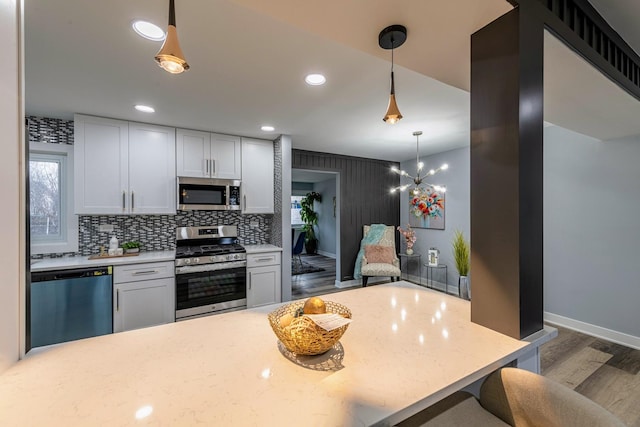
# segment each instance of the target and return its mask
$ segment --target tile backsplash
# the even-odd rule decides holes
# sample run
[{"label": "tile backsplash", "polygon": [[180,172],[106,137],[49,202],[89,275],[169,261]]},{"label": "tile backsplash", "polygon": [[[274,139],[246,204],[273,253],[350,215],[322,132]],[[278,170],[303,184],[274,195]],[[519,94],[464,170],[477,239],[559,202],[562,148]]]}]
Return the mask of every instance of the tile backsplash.
[{"label": "tile backsplash", "polygon": [[[237,225],[241,244],[258,244],[273,243],[273,231],[274,215],[258,214],[244,215],[240,213],[223,211],[188,211],[179,212],[175,215],[80,215],[78,223],[79,227],[79,251],[75,253],[45,254],[33,255],[34,259],[68,256],[85,256],[100,253],[100,246],[108,247],[108,240],[115,234],[119,242],[140,241],[143,251],[175,249],[175,227],[197,226]],[[29,140],[50,143],[73,144],[73,121],[30,116],[28,116]],[[114,232],[110,233],[99,232],[99,225],[110,224],[114,226]],[[276,157],[282,156],[277,149]]]}]

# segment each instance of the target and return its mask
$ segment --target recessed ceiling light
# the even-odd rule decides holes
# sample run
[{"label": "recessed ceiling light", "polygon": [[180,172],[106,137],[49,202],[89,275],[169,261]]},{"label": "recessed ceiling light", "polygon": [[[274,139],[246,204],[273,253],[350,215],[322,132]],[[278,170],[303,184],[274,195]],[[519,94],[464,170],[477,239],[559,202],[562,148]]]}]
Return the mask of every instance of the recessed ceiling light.
[{"label": "recessed ceiling light", "polygon": [[161,28],[154,24],[149,22],[140,20],[137,20],[132,23],[132,26],[135,32],[142,37],[154,41],[160,41],[164,40],[165,36],[165,32]]},{"label": "recessed ceiling light", "polygon": [[145,105],[137,104],[139,105],[135,105],[135,109],[141,112],[150,113],[154,113],[155,111],[155,109],[153,107]]},{"label": "recessed ceiling light", "polygon": [[308,84],[313,86],[322,85],[326,82],[326,79],[324,75],[320,74],[310,74],[305,77],[305,82]]},{"label": "recessed ceiling light", "polygon": [[267,132],[271,132],[275,130],[275,128],[273,126],[265,125],[261,127],[261,130]]}]

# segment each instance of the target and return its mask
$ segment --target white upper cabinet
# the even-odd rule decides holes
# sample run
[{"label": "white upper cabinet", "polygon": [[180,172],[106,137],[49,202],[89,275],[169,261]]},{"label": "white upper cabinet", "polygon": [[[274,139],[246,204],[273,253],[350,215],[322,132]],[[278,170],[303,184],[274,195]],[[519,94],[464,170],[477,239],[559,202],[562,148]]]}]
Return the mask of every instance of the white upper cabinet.
[{"label": "white upper cabinet", "polygon": [[75,214],[170,214],[176,212],[175,153],[175,129],[171,128],[81,115],[75,115],[74,163],[75,205]]},{"label": "white upper cabinet", "polygon": [[176,149],[177,171],[177,176],[188,177],[209,177],[209,167],[208,163],[210,155],[210,133],[182,129],[178,129],[176,134],[177,138]]},{"label": "white upper cabinet", "polygon": [[176,212],[176,191],[175,128],[137,123],[129,123],[129,212],[136,214],[171,214]]},{"label": "white upper cabinet", "polygon": [[177,130],[177,175],[185,177],[199,177],[229,179],[241,179],[241,144],[240,137],[181,129]]},{"label": "white upper cabinet", "polygon": [[242,138],[242,182],[241,186],[242,198],[242,213],[264,213],[269,214],[274,213],[274,147],[272,142],[268,141]]},{"label": "white upper cabinet", "polygon": [[125,212],[126,197],[123,197],[123,189],[128,189],[128,147],[129,143],[128,122],[96,117],[76,115],[74,131],[74,197],[76,214],[121,214]]}]

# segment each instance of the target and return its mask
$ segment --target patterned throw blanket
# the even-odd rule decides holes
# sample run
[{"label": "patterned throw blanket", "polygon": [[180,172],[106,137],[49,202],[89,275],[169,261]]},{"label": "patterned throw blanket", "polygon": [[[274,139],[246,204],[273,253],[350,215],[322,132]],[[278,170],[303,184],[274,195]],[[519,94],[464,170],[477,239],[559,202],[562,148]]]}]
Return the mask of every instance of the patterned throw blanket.
[{"label": "patterned throw blanket", "polygon": [[383,236],[386,229],[387,225],[383,224],[372,224],[367,235],[363,237],[357,257],[356,262],[354,268],[354,279],[362,279],[361,269],[362,263],[362,259],[364,255],[364,247],[367,245],[373,245],[379,243]]}]

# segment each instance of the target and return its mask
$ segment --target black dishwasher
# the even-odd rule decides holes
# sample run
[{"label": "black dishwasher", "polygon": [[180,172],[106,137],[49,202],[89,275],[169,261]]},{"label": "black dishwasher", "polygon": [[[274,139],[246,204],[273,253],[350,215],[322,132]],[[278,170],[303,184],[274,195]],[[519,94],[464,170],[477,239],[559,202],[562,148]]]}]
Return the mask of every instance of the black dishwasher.
[{"label": "black dishwasher", "polygon": [[113,329],[113,300],[112,267],[96,267],[31,273],[30,297],[30,309],[28,314],[30,321],[30,348],[37,347],[112,333]]}]

